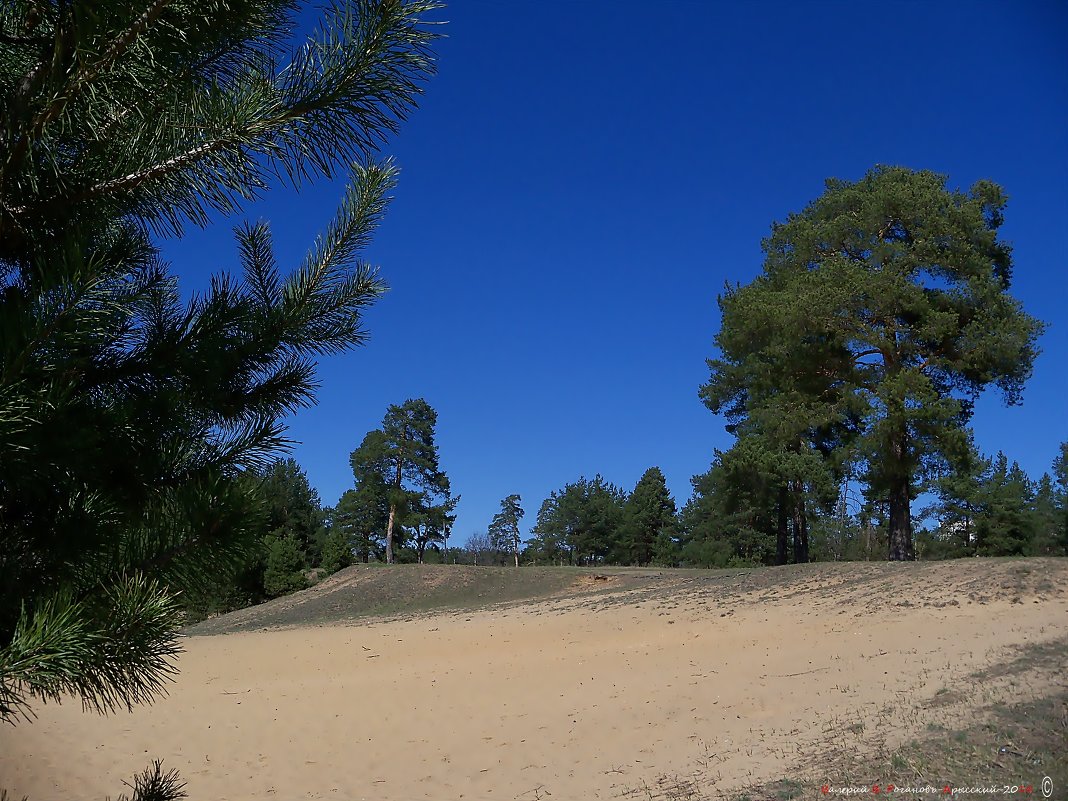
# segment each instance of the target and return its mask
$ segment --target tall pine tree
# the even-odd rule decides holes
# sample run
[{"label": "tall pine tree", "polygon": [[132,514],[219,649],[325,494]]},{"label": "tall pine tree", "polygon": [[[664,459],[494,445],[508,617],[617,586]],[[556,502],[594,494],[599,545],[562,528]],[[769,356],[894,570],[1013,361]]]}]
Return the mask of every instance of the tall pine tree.
[{"label": "tall pine tree", "polygon": [[[719,374],[741,373],[740,381],[721,381],[715,366],[712,384],[738,390],[709,398],[790,415],[792,406],[776,396],[801,397],[804,405],[833,410],[828,421],[862,433],[856,455],[865,465],[869,488],[886,499],[889,512],[889,559],[914,559],[910,502],[932,471],[966,453],[966,425],[975,398],[990,384],[1000,388],[1008,404],[1019,403],[1036,354],[1041,325],[1008,293],[1012,274],[1011,249],[997,237],[1006,202],[1002,189],[989,181],[979,181],[967,192],[947,189],[945,176],[895,167],[876,167],[857,183],[829,180],[824,195],[774,228],[764,244],[765,270],[752,284],[729,293],[729,305],[743,307],[749,314],[724,314],[724,324],[738,328],[720,334],[734,343]],[[843,401],[824,405],[826,390]]]},{"label": "tall pine tree", "polygon": [[424,496],[447,496],[449,491],[448,479],[439,468],[435,431],[437,420],[437,412],[423,399],[410,399],[399,405],[391,405],[387,411],[381,428],[369,433],[349,458],[358,482],[362,476],[387,487],[388,511],[385,535],[385,556],[387,564],[395,561],[394,537],[405,516],[417,512]]}]

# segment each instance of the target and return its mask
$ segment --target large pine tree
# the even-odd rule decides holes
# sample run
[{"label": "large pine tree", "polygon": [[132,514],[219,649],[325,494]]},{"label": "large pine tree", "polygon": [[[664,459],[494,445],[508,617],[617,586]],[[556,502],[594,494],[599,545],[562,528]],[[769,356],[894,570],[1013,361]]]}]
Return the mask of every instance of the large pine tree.
[{"label": "large pine tree", "polygon": [[387,564],[395,561],[394,535],[409,515],[414,523],[420,508],[433,504],[435,498],[449,498],[448,477],[439,468],[438,448],[435,441],[437,413],[424,399],[410,399],[401,404],[389,405],[381,428],[368,433],[359,447],[349,457],[356,481],[387,488],[388,512],[385,534],[385,556]]},{"label": "large pine tree", "polygon": [[[886,500],[889,511],[889,559],[914,559],[910,504],[923,478],[967,451],[966,425],[975,398],[990,384],[1000,388],[1008,404],[1018,403],[1037,351],[1036,340],[1042,328],[1008,292],[1012,273],[1011,248],[997,237],[1007,199],[998,185],[980,180],[967,192],[948,189],[944,175],[893,167],[877,167],[857,182],[829,180],[825,194],[775,227],[764,245],[765,271],[750,285],[729,293],[727,309],[719,342],[728,344],[706,391],[706,400],[743,413],[762,412],[763,420],[792,420],[802,411],[793,433],[840,428],[861,434],[855,456],[862,462],[871,491]],[[820,446],[818,437],[798,436],[798,447]]]}]

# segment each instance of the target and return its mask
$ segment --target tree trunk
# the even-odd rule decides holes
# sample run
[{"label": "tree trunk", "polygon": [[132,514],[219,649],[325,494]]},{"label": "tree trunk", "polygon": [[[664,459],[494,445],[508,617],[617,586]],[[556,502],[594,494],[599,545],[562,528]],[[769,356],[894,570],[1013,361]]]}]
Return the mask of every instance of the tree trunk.
[{"label": "tree trunk", "polygon": [[787,496],[787,488],[784,482],[779,489],[777,505],[777,537],[776,560],[777,565],[787,565],[788,535]]},{"label": "tree trunk", "polygon": [[910,561],[915,559],[914,555],[911,525],[910,502],[909,494],[910,484],[907,476],[900,476],[894,478],[889,494],[889,561]]},{"label": "tree trunk", "polygon": [[391,565],[394,561],[393,548],[393,532],[396,510],[396,505],[391,503],[390,508],[387,526],[386,539],[386,563]]},{"label": "tree trunk", "polygon": [[889,505],[889,561],[911,561],[915,559],[911,526],[910,495],[910,479],[906,466],[906,440],[907,434],[903,433],[892,438],[890,448],[892,460],[888,501]]},{"label": "tree trunk", "polygon": [[808,539],[807,518],[803,493],[803,483],[799,481],[794,483],[793,488],[793,546],[795,563],[807,563],[809,559],[808,554]]},{"label": "tree trunk", "polygon": [[[386,564],[394,564],[393,543],[393,531],[396,513],[396,501],[391,501],[387,526],[386,545]],[[395,492],[399,494],[402,484],[402,459],[398,455],[395,477],[393,484]]]}]

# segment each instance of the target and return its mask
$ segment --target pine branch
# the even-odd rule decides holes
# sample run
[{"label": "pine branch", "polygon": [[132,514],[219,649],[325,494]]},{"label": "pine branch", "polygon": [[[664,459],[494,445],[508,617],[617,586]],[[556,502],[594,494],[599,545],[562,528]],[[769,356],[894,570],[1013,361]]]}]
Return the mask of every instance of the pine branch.
[{"label": "pine branch", "polygon": [[[177,672],[172,660],[180,650],[175,638],[182,617],[172,598],[154,582],[136,574],[78,601],[66,592],[38,604],[32,613],[24,608],[11,641],[0,652],[0,718],[12,723],[16,717],[32,718],[26,698],[57,701],[65,694],[79,695],[85,707],[103,713],[149,701],[163,693],[165,684]],[[94,612],[96,603],[108,611],[104,615]]]},{"label": "pine branch", "polygon": [[[434,71],[427,47],[436,36],[428,31],[421,17],[438,6],[426,0],[363,0],[354,16],[335,8],[321,37],[300,51],[289,66],[271,76],[272,61],[266,60],[224,84],[218,84],[189,108],[179,107],[177,113],[186,116],[200,108],[205,116],[183,120],[170,118],[168,128],[150,133],[143,146],[127,151],[147,159],[121,174],[87,182],[81,187],[17,204],[3,199],[8,216],[30,220],[53,217],[60,212],[106,198],[149,219],[160,213],[174,226],[179,226],[178,211],[200,221],[204,201],[226,212],[232,208],[232,196],[248,197],[265,183],[253,156],[261,155],[275,172],[284,171],[294,183],[307,173],[307,163],[329,177],[337,160],[360,157],[381,142],[414,105],[422,81]],[[70,176],[85,176],[90,149],[79,162],[62,168]],[[169,199],[168,210],[158,208],[161,196]],[[129,132],[136,137],[145,137],[143,126]]]},{"label": "pine branch", "polygon": [[180,775],[174,769],[164,772],[162,768],[162,760],[156,759],[152,765],[134,777],[133,782],[124,782],[133,792],[132,796],[122,795],[116,801],[179,801],[188,797],[185,782],[180,779]]},{"label": "pine branch", "polygon": [[148,27],[151,23],[157,20],[171,0],[155,0],[133,23],[130,27],[116,36],[108,48],[96,62],[91,64],[81,64],[70,76],[66,90],[55,97],[34,119],[28,134],[28,140],[33,141],[39,139],[46,126],[57,119],[69,103],[78,96],[85,86],[115,62]]}]

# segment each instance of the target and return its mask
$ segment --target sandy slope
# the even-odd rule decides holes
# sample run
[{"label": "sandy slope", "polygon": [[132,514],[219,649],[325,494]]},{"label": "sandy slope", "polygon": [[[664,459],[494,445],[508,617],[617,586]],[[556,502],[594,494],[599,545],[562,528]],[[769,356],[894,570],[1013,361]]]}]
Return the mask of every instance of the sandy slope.
[{"label": "sandy slope", "polygon": [[[662,791],[678,777],[695,779],[710,793],[816,766],[825,747],[864,737],[904,738],[935,720],[948,727],[969,722],[969,707],[999,688],[967,676],[1014,653],[1018,646],[1068,638],[1068,560],[1033,562],[1022,579],[1011,562],[974,568],[962,561],[919,574],[887,565],[860,577],[816,572],[788,585],[736,593],[704,592],[696,584],[668,592],[636,592],[410,620],[187,638],[178,681],[166,701],[106,719],[82,713],[77,703],[41,707],[39,721],[0,732],[0,787],[43,799],[101,799],[157,754],[182,772],[194,799],[600,799]],[[1044,692],[1055,677],[1035,675],[1002,690],[1021,700]],[[948,689],[963,689],[965,700],[940,704]]]}]

